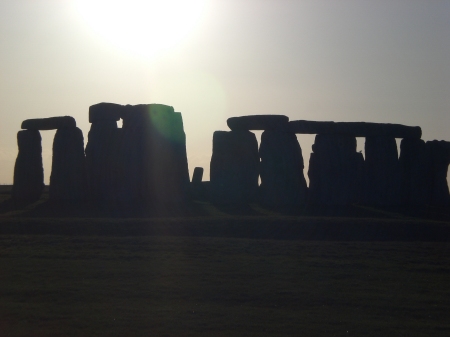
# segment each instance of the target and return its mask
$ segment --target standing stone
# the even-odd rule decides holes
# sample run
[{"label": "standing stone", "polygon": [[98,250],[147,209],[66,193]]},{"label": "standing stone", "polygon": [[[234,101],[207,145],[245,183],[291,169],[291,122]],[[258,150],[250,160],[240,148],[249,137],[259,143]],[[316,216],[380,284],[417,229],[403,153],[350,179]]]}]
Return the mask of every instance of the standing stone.
[{"label": "standing stone", "polygon": [[425,142],[421,139],[409,138],[405,138],[401,140],[400,149],[399,165],[400,171],[400,192],[401,204],[406,206],[411,205],[416,206],[425,205],[429,203],[431,187],[431,170],[430,157],[426,149]]},{"label": "standing stone", "polygon": [[39,199],[42,193],[44,186],[44,179],[42,157],[41,135],[39,131],[35,130],[24,130],[18,132],[17,136],[18,146],[18,155],[15,163],[13,188],[11,193],[13,199],[20,202],[29,203],[33,202]]},{"label": "standing stone", "polygon": [[265,130],[261,136],[261,143],[259,153],[261,159],[260,170],[261,181],[260,192],[260,199],[262,204],[269,206],[293,206],[305,203],[307,194],[307,187],[303,172],[304,165],[301,148],[295,134],[281,130]]},{"label": "standing stone", "polygon": [[88,141],[85,152],[89,191],[89,199],[93,202],[104,206],[116,202],[119,198],[119,183],[121,178],[120,169],[121,168],[119,154],[121,135],[122,130],[117,128],[117,122],[114,120],[94,120],[91,126],[88,136]]},{"label": "standing stone", "polygon": [[386,136],[372,136],[366,138],[365,145],[365,176],[366,182],[365,187],[366,203],[374,205],[383,205],[388,206],[400,204],[400,197],[399,193],[400,183],[400,179],[397,146],[395,138]]},{"label": "standing stone", "polygon": [[202,167],[195,167],[194,170],[192,179],[192,183],[197,185],[201,184],[204,170]]},{"label": "standing stone", "polygon": [[364,160],[361,153],[356,152],[356,137],[345,135],[338,135],[320,134],[316,136],[312,155],[311,153],[308,175],[310,180],[309,193],[309,200],[312,204],[323,205],[348,205],[355,202],[360,202],[361,191],[362,171]]},{"label": "standing stone", "polygon": [[435,140],[426,142],[426,149],[429,155],[431,171],[430,185],[431,189],[429,199],[431,205],[438,206],[450,206],[450,198],[447,177],[448,168],[450,161],[450,143],[448,142]]},{"label": "standing stone", "polygon": [[248,131],[243,130],[230,132],[222,131],[215,131],[213,137],[213,151],[210,166],[210,182],[213,201],[220,204],[247,204],[255,199],[258,187],[258,174],[259,164],[258,145],[257,140],[254,134]]},{"label": "standing stone", "polygon": [[50,182],[49,195],[51,200],[58,201],[85,201],[87,185],[84,146],[84,140],[82,132],[79,128],[73,127],[58,129],[55,135],[53,145],[53,151],[52,170],[50,178]]},{"label": "standing stone", "polygon": [[172,107],[158,104],[127,106],[123,117],[122,146],[120,152],[120,156],[122,164],[122,171],[121,196],[124,202],[140,204],[144,203],[149,205],[183,203],[189,199],[189,177],[186,148],[186,138],[181,114],[174,111]]}]

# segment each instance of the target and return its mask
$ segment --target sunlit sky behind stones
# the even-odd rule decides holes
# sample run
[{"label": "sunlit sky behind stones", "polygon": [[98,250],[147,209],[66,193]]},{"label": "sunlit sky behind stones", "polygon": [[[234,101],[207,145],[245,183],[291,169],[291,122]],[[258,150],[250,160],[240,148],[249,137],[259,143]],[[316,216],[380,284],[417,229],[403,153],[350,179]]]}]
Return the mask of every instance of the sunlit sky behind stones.
[{"label": "sunlit sky behind stones", "polygon": [[[183,114],[186,135],[190,175],[197,165],[205,168],[204,179],[208,180],[214,130],[227,130],[226,119],[232,116],[255,114],[285,114],[291,119],[380,122],[422,126],[424,140],[450,140],[450,1],[377,0],[372,1],[214,0],[182,1],[115,1],[5,0],[0,2],[0,128],[0,183],[12,184],[14,163],[17,153],[16,134],[23,119],[64,115],[74,116],[87,142],[89,106],[101,102],[127,104],[160,103],[170,105]],[[51,150],[54,131],[43,131],[44,180],[48,183],[51,166]],[[299,136],[307,171],[313,136]],[[363,140],[359,138],[358,149],[363,151]]]}]

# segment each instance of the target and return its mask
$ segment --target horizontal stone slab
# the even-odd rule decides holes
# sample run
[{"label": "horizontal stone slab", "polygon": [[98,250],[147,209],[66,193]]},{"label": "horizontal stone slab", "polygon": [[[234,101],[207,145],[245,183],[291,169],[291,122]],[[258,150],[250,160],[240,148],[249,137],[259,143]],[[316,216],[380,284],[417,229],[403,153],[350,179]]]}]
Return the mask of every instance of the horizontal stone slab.
[{"label": "horizontal stone slab", "polygon": [[246,116],[233,117],[227,119],[227,123],[228,127],[232,130],[261,130],[276,129],[280,128],[287,127],[289,120],[288,116],[280,115],[250,115]]},{"label": "horizontal stone slab", "polygon": [[70,116],[62,116],[60,117],[54,117],[38,119],[29,119],[22,122],[21,128],[31,130],[50,130],[66,128],[76,128],[76,122],[74,118]]},{"label": "horizontal stone slab", "polygon": [[422,132],[421,128],[417,126],[412,127],[399,124],[369,123],[363,122],[332,122],[312,121],[298,120],[289,122],[289,131],[299,134],[341,134],[350,135],[356,137],[387,136],[397,138],[421,138]]},{"label": "horizontal stone slab", "polygon": [[167,114],[174,113],[174,108],[171,106],[160,104],[150,104],[128,105],[123,105],[112,103],[106,103],[105,102],[92,105],[89,109],[89,122],[91,123],[105,121],[117,121],[121,119],[131,118],[140,116],[147,113],[156,114],[160,113]]},{"label": "horizontal stone slab", "polygon": [[103,121],[118,121],[126,109],[123,105],[112,103],[103,103],[105,102],[93,105],[89,107],[89,122],[91,123]]}]

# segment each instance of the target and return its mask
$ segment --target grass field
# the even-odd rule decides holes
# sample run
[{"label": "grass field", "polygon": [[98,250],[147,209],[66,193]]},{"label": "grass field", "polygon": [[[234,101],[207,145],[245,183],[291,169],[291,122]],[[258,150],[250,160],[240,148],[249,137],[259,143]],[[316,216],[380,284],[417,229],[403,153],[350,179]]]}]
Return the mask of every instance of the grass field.
[{"label": "grass field", "polygon": [[29,236],[0,236],[0,336],[278,336],[450,336],[450,246],[445,243],[398,243],[319,242],[177,237],[97,237]]},{"label": "grass field", "polygon": [[[47,207],[45,194],[42,200],[23,208],[12,207],[7,201],[0,210],[0,336],[285,336],[450,336],[450,224],[447,220],[448,211],[423,212],[418,218],[413,211],[403,212],[397,210],[356,207],[352,209],[309,210],[300,214],[279,213],[256,205],[239,209],[219,207],[203,202],[194,203],[186,214],[169,217],[158,215],[139,217],[113,216],[107,212],[93,212],[85,208]],[[2,200],[8,199],[8,193],[0,193]]]}]

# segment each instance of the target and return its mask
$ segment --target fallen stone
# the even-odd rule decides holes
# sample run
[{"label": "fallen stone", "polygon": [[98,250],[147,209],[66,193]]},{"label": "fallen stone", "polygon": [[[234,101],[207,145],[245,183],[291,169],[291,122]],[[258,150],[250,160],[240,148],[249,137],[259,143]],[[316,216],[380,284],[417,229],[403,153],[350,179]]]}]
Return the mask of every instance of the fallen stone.
[{"label": "fallen stone", "polygon": [[213,135],[213,151],[210,166],[210,189],[213,202],[220,204],[226,204],[243,205],[255,200],[258,187],[259,159],[258,150],[258,145],[256,137],[253,133],[244,130],[242,131],[216,131]]},{"label": "fallen stone", "polygon": [[113,103],[99,103],[89,107],[89,122],[91,123],[103,121],[118,121],[126,110],[125,106]]},{"label": "fallen stone", "polygon": [[363,166],[364,160],[361,153],[356,152],[356,141],[355,137],[344,135],[320,134],[316,136],[314,145],[312,146],[313,152],[310,157],[308,174],[310,182],[309,189],[309,203],[317,205],[348,205],[357,202],[361,202],[361,186],[363,179]]},{"label": "fallen stone", "polygon": [[312,121],[298,120],[296,121],[289,121],[289,127],[290,131],[299,134],[340,134],[355,137],[366,137],[381,136],[397,138],[421,138],[421,128],[417,126],[413,127],[396,124],[370,123],[360,122],[332,122]]},{"label": "fallen stone", "polygon": [[307,191],[307,184],[303,173],[304,165],[302,151],[298,142],[295,134],[276,130],[265,130],[261,136],[261,143],[259,153],[261,161],[260,166],[260,175],[261,179],[260,192],[260,200],[262,204],[273,207],[292,206],[300,205],[306,203]]},{"label": "fallen stone", "polygon": [[394,137],[390,136],[372,136],[366,138],[365,145],[365,196],[366,203],[373,205],[393,206],[401,204],[400,193],[400,171],[398,157],[397,145]]},{"label": "fallen stone", "polygon": [[286,128],[289,120],[288,116],[280,115],[251,115],[247,116],[233,117],[227,119],[227,124],[231,130],[247,130],[245,131],[254,130],[267,130],[280,129]]},{"label": "fallen stone", "polygon": [[29,119],[22,122],[21,128],[31,130],[50,130],[66,128],[76,128],[76,122],[74,118],[70,116],[62,116],[60,117],[54,117],[38,119]]},{"label": "fallen stone", "polygon": [[60,129],[56,132],[53,144],[53,149],[52,170],[50,178],[49,196],[51,200],[56,201],[80,202],[85,200],[87,191],[87,184],[86,167],[84,149],[84,140],[82,132],[79,128],[70,128],[68,129]]},{"label": "fallen stone", "polygon": [[41,135],[39,131],[35,130],[24,130],[18,132],[17,136],[18,146],[18,155],[15,163],[14,172],[13,186],[11,194],[12,198],[16,201],[26,203],[30,203],[38,200],[42,193],[44,186],[44,179],[42,157]]}]

